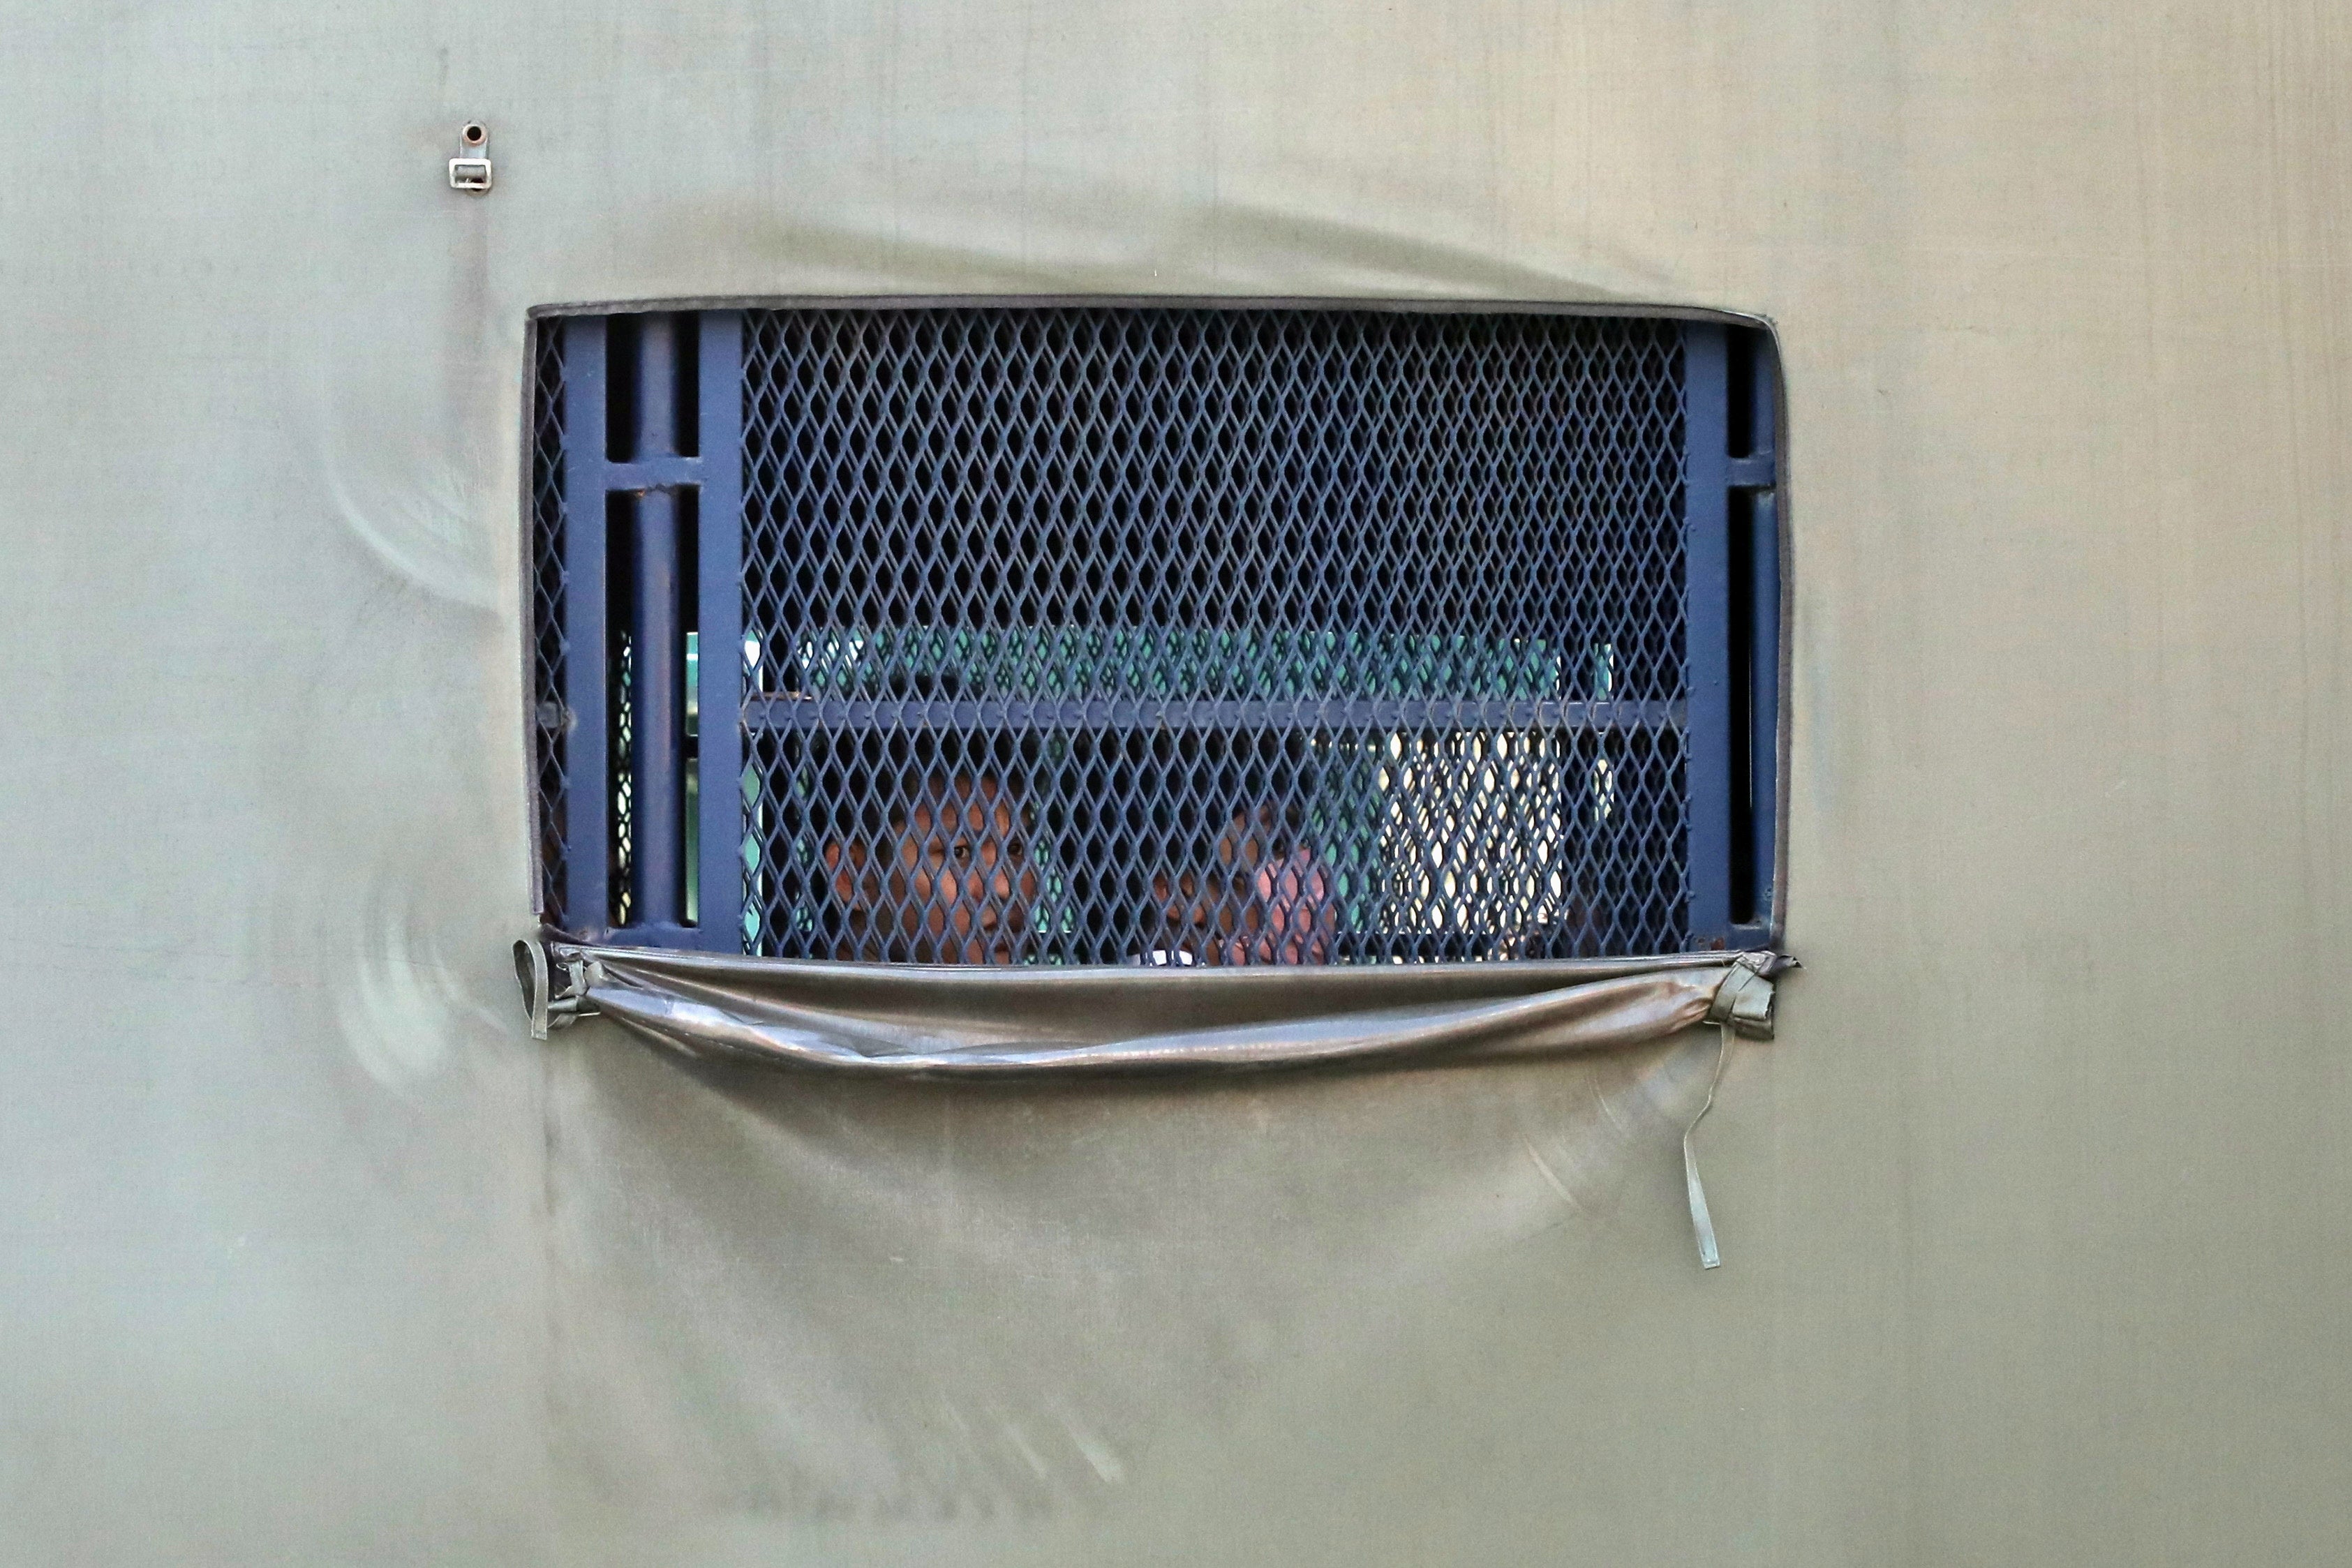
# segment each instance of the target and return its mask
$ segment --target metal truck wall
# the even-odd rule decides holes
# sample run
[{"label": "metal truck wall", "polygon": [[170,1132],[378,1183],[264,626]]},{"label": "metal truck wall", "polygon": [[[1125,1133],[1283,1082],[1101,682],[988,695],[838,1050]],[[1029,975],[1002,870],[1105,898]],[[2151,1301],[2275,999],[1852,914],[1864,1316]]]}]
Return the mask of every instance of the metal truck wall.
[{"label": "metal truck wall", "polygon": [[[444,6],[14,6],[0,28],[0,419],[5,419],[5,1090],[0,1096],[0,1557],[12,1562],[1836,1563],[2323,1561],[2346,1530],[2347,1079],[2347,321],[2352,24],[2331,5],[1544,5]],[[527,1037],[507,949],[530,921],[520,527],[527,310],[546,304],[665,298],[1024,292],[1536,299],[1757,311],[1780,332],[1794,537],[1787,985],[1778,1042],[1739,1049],[1703,1142],[1726,1267],[1702,1274],[1682,1214],[1676,1124],[1702,1093],[1713,1039],[1588,1061],[1223,1084],[976,1092],[681,1069],[593,1021],[542,1045]],[[488,124],[495,188],[464,196],[445,177],[463,120]]]}]

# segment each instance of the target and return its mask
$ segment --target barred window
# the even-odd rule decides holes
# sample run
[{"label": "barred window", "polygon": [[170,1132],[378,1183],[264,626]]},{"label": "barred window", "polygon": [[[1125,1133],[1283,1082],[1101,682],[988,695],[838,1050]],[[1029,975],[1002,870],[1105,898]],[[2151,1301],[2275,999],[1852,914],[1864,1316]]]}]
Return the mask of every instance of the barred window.
[{"label": "barred window", "polygon": [[1382,963],[1633,955],[1763,945],[1771,913],[1780,611],[1773,360],[1763,333],[1714,322],[1522,309],[1097,304],[859,306],[545,317],[536,322],[531,490],[538,853],[542,918],[583,937],[799,958],[995,964]]}]

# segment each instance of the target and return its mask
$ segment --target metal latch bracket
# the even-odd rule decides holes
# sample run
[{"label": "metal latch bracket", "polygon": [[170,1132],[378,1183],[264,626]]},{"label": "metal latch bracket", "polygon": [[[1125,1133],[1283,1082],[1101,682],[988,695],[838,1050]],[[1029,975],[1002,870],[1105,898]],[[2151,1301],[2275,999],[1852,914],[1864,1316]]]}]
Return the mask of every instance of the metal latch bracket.
[{"label": "metal latch bracket", "polygon": [[485,193],[490,190],[493,179],[492,164],[488,153],[488,130],[481,122],[467,122],[460,131],[461,154],[448,160],[448,179],[451,189],[476,194]]}]

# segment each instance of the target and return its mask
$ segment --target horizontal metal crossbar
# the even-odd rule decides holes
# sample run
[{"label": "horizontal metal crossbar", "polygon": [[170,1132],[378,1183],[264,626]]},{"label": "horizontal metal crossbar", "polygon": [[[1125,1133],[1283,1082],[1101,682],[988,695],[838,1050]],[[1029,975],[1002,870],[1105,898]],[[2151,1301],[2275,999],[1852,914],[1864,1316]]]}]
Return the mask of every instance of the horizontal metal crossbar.
[{"label": "horizontal metal crossbar", "polygon": [[610,493],[625,493],[699,486],[705,470],[700,457],[661,456],[633,462],[606,464],[603,486]]},{"label": "horizontal metal crossbar", "polygon": [[1679,701],[1606,702],[1429,698],[1346,698],[1276,700],[1044,699],[1003,698],[978,700],[753,696],[743,703],[743,726],[751,732],[825,728],[1150,729],[1520,730],[1677,730],[1684,725],[1685,705]]}]

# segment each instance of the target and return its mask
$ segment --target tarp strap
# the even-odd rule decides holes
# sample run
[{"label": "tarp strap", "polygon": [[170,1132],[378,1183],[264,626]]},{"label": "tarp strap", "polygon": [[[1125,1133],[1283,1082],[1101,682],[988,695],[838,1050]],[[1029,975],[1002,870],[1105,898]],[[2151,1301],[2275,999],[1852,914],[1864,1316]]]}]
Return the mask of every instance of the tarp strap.
[{"label": "tarp strap", "polygon": [[1693,1146],[1693,1136],[1713,1107],[1735,1033],[1763,1040],[1773,1037],[1775,988],[1770,977],[1794,962],[1770,954],[1742,954],[1716,994],[1706,1018],[1718,1029],[1718,1050],[1706,1100],[1685,1129],[1682,1143],[1687,1197],[1700,1261],[1705,1270],[1718,1268],[1721,1260],[1712,1219]]},{"label": "tarp strap", "polygon": [[1697,1169],[1692,1140],[1698,1126],[1711,1110],[1727,1056],[1733,1030],[1727,1020],[1718,1027],[1718,1053],[1705,1103],[1685,1128],[1681,1141],[1689,1207],[1702,1268],[1711,1270],[1720,1266],[1719,1251],[1704,1186]]}]

